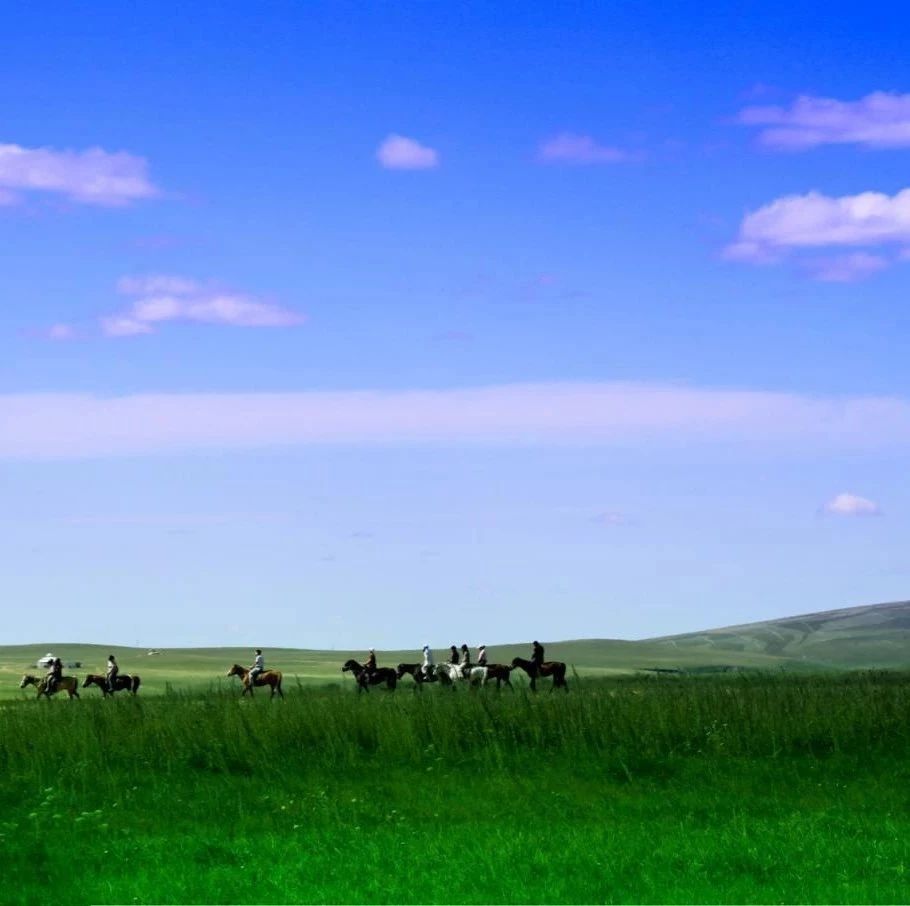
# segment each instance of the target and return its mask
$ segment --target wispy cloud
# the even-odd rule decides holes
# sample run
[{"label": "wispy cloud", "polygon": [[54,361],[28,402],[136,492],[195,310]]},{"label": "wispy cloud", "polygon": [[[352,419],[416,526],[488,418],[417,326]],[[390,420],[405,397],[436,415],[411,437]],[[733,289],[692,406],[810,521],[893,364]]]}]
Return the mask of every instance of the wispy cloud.
[{"label": "wispy cloud", "polygon": [[599,525],[611,527],[622,527],[629,526],[631,522],[630,518],[623,512],[612,510],[614,511],[606,511],[599,514],[592,520]]},{"label": "wispy cloud", "polygon": [[124,152],[107,152],[100,148],[92,148],[84,151],[56,150],[48,148],[26,148],[13,144],[0,144],[0,204],[12,204],[21,200],[24,193],[55,193],[77,203],[110,206],[124,205],[136,200],[150,198],[160,194],[147,175],[147,162],[143,158]]},{"label": "wispy cloud", "polygon": [[147,394],[108,398],[79,394],[38,394],[0,395],[0,458],[92,457],[197,450],[240,450],[266,447],[329,444],[371,445],[437,443],[562,445],[566,444],[731,445],[803,455],[823,450],[910,447],[910,400],[885,397],[816,397],[773,392],[706,389],[631,383],[506,384],[473,389],[219,394]]},{"label": "wispy cloud", "polygon": [[880,255],[876,255],[865,252],[856,252],[851,254],[821,258],[808,259],[803,264],[806,271],[812,278],[823,282],[844,283],[856,282],[864,279],[887,268],[892,263],[889,259]]},{"label": "wispy cloud", "polygon": [[823,512],[833,515],[844,516],[874,516],[881,515],[881,510],[878,504],[866,498],[847,492],[836,495],[823,506]]},{"label": "wispy cloud", "polygon": [[65,341],[73,339],[77,336],[75,328],[68,324],[62,323],[57,323],[52,325],[47,330],[44,335],[48,339],[56,341]]},{"label": "wispy cloud", "polygon": [[391,134],[383,140],[377,150],[376,156],[380,164],[386,169],[417,170],[437,168],[440,161],[438,151],[413,139],[396,134]]},{"label": "wispy cloud", "polygon": [[202,283],[182,277],[166,275],[151,275],[136,277],[124,277],[117,283],[118,293],[136,298],[126,310],[101,318],[101,330],[108,337],[126,337],[152,333],[160,325],[166,322],[178,321],[225,325],[237,327],[283,327],[300,325],[305,319],[302,314],[254,297],[224,290],[212,284]]},{"label": "wispy cloud", "polygon": [[628,161],[633,157],[627,152],[618,148],[601,144],[589,135],[570,133],[561,133],[542,142],[538,149],[538,159],[544,163],[556,163],[582,165],[616,163]]},{"label": "wispy cloud", "polygon": [[[809,249],[856,247],[881,247],[910,242],[910,189],[905,189],[892,196],[875,192],[866,192],[852,196],[830,197],[817,192],[782,197],[746,215],[741,223],[737,240],[725,249],[727,259],[755,263],[773,263]],[[830,267],[820,266],[816,269],[820,279],[854,279],[879,271],[894,259],[865,252],[830,262]]]},{"label": "wispy cloud", "polygon": [[885,92],[874,92],[856,101],[842,101],[830,98],[807,96],[799,96],[789,108],[780,106],[751,106],[741,111],[737,118],[738,122],[745,125],[765,127],[759,132],[759,142],[769,148],[785,151],[800,151],[831,144],[853,144],[877,149],[910,147],[910,95]]}]

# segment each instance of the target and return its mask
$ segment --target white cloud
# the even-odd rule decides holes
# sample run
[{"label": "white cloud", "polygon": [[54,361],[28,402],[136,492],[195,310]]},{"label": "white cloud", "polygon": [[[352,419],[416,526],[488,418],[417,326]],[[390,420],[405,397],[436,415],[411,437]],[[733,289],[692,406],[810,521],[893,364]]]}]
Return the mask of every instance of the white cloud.
[{"label": "white cloud", "polygon": [[127,204],[132,201],[157,196],[158,191],[148,178],[146,160],[124,152],[110,153],[96,147],[84,151],[56,150],[45,148],[28,149],[14,144],[0,144],[0,204],[10,204],[20,200],[20,193],[39,192],[60,194],[77,203],[114,206]]},{"label": "white cloud", "polygon": [[262,301],[250,296],[224,291],[212,285],[200,283],[186,278],[167,275],[148,275],[136,277],[123,277],[116,286],[121,294],[137,297],[127,310],[101,319],[102,332],[109,337],[124,337],[152,333],[159,324],[171,321],[191,322],[226,325],[238,327],[282,327],[299,325],[305,320],[303,315],[270,302]]},{"label": "white cloud", "polygon": [[376,153],[377,159],[384,168],[410,170],[436,168],[439,164],[439,153],[434,149],[421,144],[416,140],[395,134],[390,134],[380,145]]},{"label": "white cloud", "polygon": [[615,527],[628,526],[630,523],[629,517],[624,513],[617,511],[606,511],[597,515],[594,521],[601,525]]},{"label": "white cloud", "polygon": [[814,455],[823,450],[910,447],[910,400],[884,397],[813,397],[774,392],[721,390],[629,383],[502,384],[474,389],[212,394],[147,394],[107,398],[78,394],[36,394],[0,395],[0,458],[44,458],[126,455],[191,450],[238,450],[265,447],[328,444],[366,445],[431,443],[534,444],[636,444],[690,447],[697,444],[742,444],[744,448]]},{"label": "white cloud", "polygon": [[826,503],[823,508],[824,512],[834,515],[847,516],[874,516],[882,514],[878,504],[866,498],[849,493],[841,493]]},{"label": "white cloud", "polygon": [[[831,197],[816,192],[780,198],[746,215],[741,223],[737,240],[725,249],[727,259],[755,263],[773,263],[809,249],[888,246],[910,242],[910,189],[905,189],[892,196],[875,192],[866,192],[851,196]],[[818,267],[819,279],[842,279],[854,279],[876,272],[892,262],[888,259],[863,252],[831,263],[830,268]]]},{"label": "white cloud", "polygon": [[910,147],[910,95],[885,92],[874,92],[857,101],[841,101],[834,99],[809,96],[798,97],[789,108],[778,106],[755,106],[746,108],[736,117],[740,124],[766,127],[759,134],[760,143],[775,150],[798,151],[831,144],[853,144],[877,149]]},{"label": "white cloud", "polygon": [[862,280],[888,267],[891,262],[887,259],[879,255],[874,255],[864,252],[857,252],[851,254],[827,258],[811,259],[805,262],[806,271],[815,279],[825,282],[847,283]]},{"label": "white cloud", "polygon": [[72,326],[64,323],[58,323],[51,326],[46,332],[46,338],[57,341],[64,341],[76,338],[76,332]]},{"label": "white cloud", "polygon": [[538,157],[540,161],[547,163],[589,164],[617,163],[629,160],[631,156],[626,152],[617,148],[600,144],[590,136],[570,133],[562,133],[542,142],[538,150]]}]

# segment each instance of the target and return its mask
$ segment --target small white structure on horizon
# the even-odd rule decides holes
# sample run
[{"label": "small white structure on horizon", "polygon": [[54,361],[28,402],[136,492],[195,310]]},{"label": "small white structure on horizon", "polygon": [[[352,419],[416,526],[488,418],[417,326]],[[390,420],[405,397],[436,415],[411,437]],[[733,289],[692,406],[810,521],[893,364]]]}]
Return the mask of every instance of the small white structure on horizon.
[{"label": "small white structure on horizon", "polygon": [[46,655],[42,657],[37,660],[35,666],[38,668],[43,668],[47,669],[51,666],[55,659],[55,655],[51,653],[47,653]]}]

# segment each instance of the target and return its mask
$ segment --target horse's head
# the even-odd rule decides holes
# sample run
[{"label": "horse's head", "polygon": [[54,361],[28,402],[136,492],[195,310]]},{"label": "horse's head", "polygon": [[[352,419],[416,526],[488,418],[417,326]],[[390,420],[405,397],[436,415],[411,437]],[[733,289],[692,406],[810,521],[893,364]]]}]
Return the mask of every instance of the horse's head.
[{"label": "horse's head", "polygon": [[355,672],[359,673],[362,669],[360,664],[354,659],[348,659],[342,667],[342,672]]},{"label": "horse's head", "polygon": [[26,674],[22,678],[20,682],[19,687],[21,689],[36,683],[36,679],[34,676]]},{"label": "horse's head", "polygon": [[94,679],[94,675],[87,675],[82,683],[82,687],[85,688],[89,686],[93,683]]},{"label": "horse's head", "polygon": [[234,664],[226,674],[227,677],[239,676],[243,676],[246,670],[240,665]]}]

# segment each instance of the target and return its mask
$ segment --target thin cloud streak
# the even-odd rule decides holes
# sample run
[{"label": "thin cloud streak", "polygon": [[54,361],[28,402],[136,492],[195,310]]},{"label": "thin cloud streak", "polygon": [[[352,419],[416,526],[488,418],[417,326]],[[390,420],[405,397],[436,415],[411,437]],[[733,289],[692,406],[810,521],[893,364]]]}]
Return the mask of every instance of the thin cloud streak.
[{"label": "thin cloud streak", "polygon": [[120,294],[137,297],[128,309],[101,319],[101,329],[106,336],[115,338],[151,334],[162,323],[175,321],[225,325],[235,327],[286,327],[301,325],[306,320],[302,314],[250,296],[226,291],[209,284],[201,284],[186,278],[168,275],[122,277],[117,286]]},{"label": "thin cloud streak", "polygon": [[826,450],[873,449],[910,445],[910,401],[894,397],[818,397],[772,392],[707,389],[633,383],[554,383],[501,385],[471,389],[270,393],[153,394],[105,398],[82,394],[0,394],[0,459],[56,459],[157,454],[198,450],[223,451],[333,444],[357,445],[470,444],[505,445],[641,445],[671,447],[699,445],[741,445],[765,451],[780,450],[798,455]]},{"label": "thin cloud streak", "polygon": [[151,198],[161,194],[148,178],[146,159],[124,152],[109,153],[98,147],[83,151],[57,150],[49,148],[27,148],[13,144],[0,144],[0,204],[14,204],[21,200],[21,193],[57,193],[77,203],[104,206],[122,206],[136,200]]},{"label": "thin cloud streak", "polygon": [[789,108],[778,106],[755,106],[744,108],[737,117],[739,124],[766,127],[759,134],[759,141],[763,146],[780,151],[802,151],[825,145],[852,144],[875,149],[900,148],[910,147],[910,95],[878,91],[852,102],[812,96],[799,96]]},{"label": "thin cloud streak", "polygon": [[592,136],[570,133],[562,133],[542,142],[538,150],[538,160],[543,163],[584,165],[618,163],[629,161],[632,155],[619,148],[600,144]]}]

